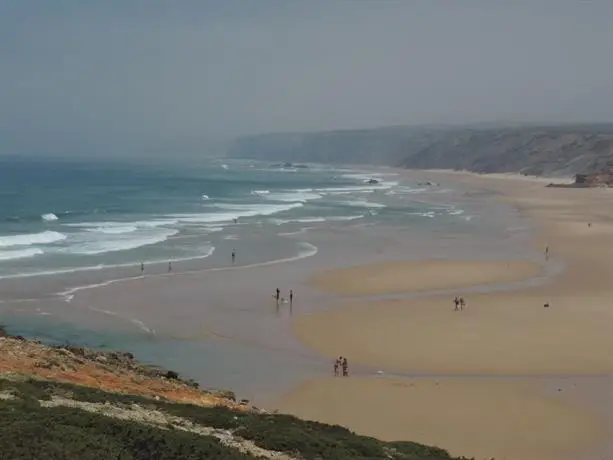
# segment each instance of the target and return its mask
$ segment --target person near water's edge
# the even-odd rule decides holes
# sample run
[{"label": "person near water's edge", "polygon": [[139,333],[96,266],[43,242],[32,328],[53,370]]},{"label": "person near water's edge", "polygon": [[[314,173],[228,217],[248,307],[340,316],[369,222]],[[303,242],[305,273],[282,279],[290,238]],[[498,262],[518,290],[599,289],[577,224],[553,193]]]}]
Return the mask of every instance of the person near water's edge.
[{"label": "person near water's edge", "polygon": [[293,304],[293,290],[290,290],[289,293],[289,300],[290,304]]},{"label": "person near water's edge", "polygon": [[234,247],[232,250],[231,257],[233,265],[235,262],[236,254],[236,250]]},{"label": "person near water's edge", "polygon": [[141,262],[141,274],[145,273],[144,272],[144,263]]},{"label": "person near water's edge", "polygon": [[172,263],[170,260],[168,263],[168,272],[170,273],[172,270]]},{"label": "person near water's edge", "polygon": [[280,290],[278,287],[276,290],[276,299],[278,303],[280,299]]},{"label": "person near water's edge", "polygon": [[334,376],[338,376],[339,374],[339,367],[341,360],[341,358],[339,358],[335,360],[334,365]]},{"label": "person near water's edge", "polygon": [[342,368],[343,376],[346,377],[348,376],[348,362],[346,357],[343,357],[342,360]]}]

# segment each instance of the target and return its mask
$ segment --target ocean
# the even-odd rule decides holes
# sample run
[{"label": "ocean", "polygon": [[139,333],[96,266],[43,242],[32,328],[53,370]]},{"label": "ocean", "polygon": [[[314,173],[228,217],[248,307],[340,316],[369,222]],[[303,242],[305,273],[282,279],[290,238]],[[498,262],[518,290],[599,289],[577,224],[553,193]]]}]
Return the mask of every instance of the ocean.
[{"label": "ocean", "polygon": [[[393,174],[373,173],[313,165],[306,168],[285,168],[263,163],[222,160],[209,160],[183,167],[132,165],[113,163],[0,158],[0,279],[120,267],[173,263],[216,256],[217,265],[227,264],[232,249],[236,248],[240,262],[256,263],[269,260],[308,257],[318,249],[309,243],[297,244],[282,238],[286,234],[327,225],[352,225],[379,220],[398,221],[446,220],[448,224],[464,224],[472,217],[451,204],[428,204],[410,198],[428,189],[424,185],[399,183]],[[254,235],[279,236],[268,243],[265,254]],[[374,178],[378,183],[368,184]]]}]

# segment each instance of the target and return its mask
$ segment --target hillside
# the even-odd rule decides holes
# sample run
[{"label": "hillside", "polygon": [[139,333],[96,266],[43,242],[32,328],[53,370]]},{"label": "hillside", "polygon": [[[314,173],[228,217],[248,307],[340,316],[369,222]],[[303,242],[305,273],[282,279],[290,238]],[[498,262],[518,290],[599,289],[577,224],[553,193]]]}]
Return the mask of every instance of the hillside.
[{"label": "hillside", "polygon": [[392,127],[362,130],[353,130],[307,133],[280,133],[238,138],[228,151],[228,156],[235,158],[244,158],[278,162],[314,162],[344,164],[369,164],[421,169],[455,169],[486,173],[499,172],[514,172],[532,175],[564,176],[599,171],[613,156],[613,125],[586,125],[534,126],[476,126],[454,127]]},{"label": "hillside", "polygon": [[176,373],[141,365],[130,354],[107,352],[103,353],[76,347],[51,347],[19,337],[10,337],[4,334],[0,338],[0,459],[108,460],[191,459],[245,460],[250,459],[301,460],[429,460],[453,460],[445,450],[406,441],[388,442],[357,435],[342,427],[306,421],[288,415],[272,414],[249,405],[247,401],[236,402],[231,391],[199,390],[194,382],[182,380]]}]

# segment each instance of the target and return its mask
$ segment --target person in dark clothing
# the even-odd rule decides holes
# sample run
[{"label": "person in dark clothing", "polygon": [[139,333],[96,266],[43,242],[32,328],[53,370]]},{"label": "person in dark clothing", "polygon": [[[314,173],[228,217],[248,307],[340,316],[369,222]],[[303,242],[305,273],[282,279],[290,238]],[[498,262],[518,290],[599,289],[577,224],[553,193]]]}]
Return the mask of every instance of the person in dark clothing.
[{"label": "person in dark clothing", "polygon": [[348,362],[346,357],[342,358],[342,366],[343,376],[346,377],[348,376]]},{"label": "person in dark clothing", "polygon": [[231,255],[232,263],[233,264],[235,263],[236,253],[236,251],[233,247]]},{"label": "person in dark clothing", "polygon": [[293,290],[290,290],[289,293],[289,301],[291,305],[293,302]]},{"label": "person in dark clothing", "polygon": [[280,299],[280,290],[278,287],[276,290],[276,297],[277,303]]}]

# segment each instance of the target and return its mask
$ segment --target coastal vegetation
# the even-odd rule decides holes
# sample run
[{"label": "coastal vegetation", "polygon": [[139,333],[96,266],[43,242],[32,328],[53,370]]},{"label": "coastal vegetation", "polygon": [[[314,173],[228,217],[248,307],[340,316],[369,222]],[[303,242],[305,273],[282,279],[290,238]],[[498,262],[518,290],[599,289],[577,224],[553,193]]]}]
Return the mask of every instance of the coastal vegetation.
[{"label": "coastal vegetation", "polygon": [[130,394],[114,393],[74,384],[20,377],[5,378],[0,379],[0,458],[13,459],[120,459],[124,460],[157,459],[217,459],[232,460],[262,458],[294,459],[419,460],[447,460],[452,458],[445,450],[410,442],[384,442],[373,438],[357,435],[343,427],[302,420],[288,415],[266,413],[255,410],[238,410],[222,406],[204,407],[191,404],[184,404]]}]

